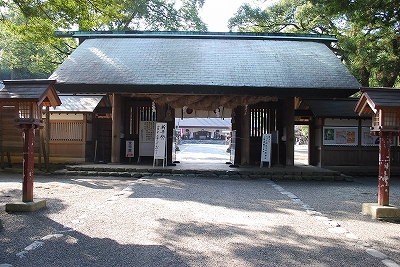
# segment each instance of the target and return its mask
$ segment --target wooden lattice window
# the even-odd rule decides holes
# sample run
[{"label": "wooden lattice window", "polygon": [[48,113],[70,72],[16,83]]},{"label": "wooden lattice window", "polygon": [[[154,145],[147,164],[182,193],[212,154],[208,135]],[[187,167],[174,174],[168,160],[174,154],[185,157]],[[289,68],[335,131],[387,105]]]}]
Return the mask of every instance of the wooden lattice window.
[{"label": "wooden lattice window", "polygon": [[271,131],[275,130],[273,125],[275,125],[276,115],[276,111],[275,109],[263,108],[252,108],[250,111],[250,121],[251,125],[250,130],[250,136],[255,137],[260,137],[264,134],[270,133]]},{"label": "wooden lattice window", "polygon": [[83,132],[84,128],[83,126],[83,122],[79,121],[61,121],[59,122],[51,122],[50,129],[50,140],[55,141],[83,141]]},{"label": "wooden lattice window", "polygon": [[154,107],[150,106],[131,106],[129,112],[129,134],[138,134],[139,132],[139,127],[140,121],[157,121],[156,111]]}]

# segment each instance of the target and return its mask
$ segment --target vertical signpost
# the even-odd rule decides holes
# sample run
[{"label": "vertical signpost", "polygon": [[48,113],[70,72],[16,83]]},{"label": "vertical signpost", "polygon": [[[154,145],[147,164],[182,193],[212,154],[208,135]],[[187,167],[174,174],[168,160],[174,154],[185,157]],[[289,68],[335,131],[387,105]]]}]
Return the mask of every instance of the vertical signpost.
[{"label": "vertical signpost", "polygon": [[126,157],[130,158],[129,159],[130,162],[133,156],[134,158],[134,141],[132,140],[126,140]]},{"label": "vertical signpost", "polygon": [[269,164],[269,169],[271,166],[271,145],[272,135],[270,134],[263,134],[262,140],[261,159],[260,164],[260,168],[263,167],[263,162],[268,162]]},{"label": "vertical signpost", "polygon": [[154,155],[153,168],[155,165],[155,161],[161,159],[163,162],[163,168],[164,168],[166,160],[166,153],[167,145],[166,147],[167,131],[167,123],[156,123],[155,131],[154,150]]},{"label": "vertical signpost", "polygon": [[239,166],[235,165],[235,161],[236,139],[236,130],[232,130],[231,136],[230,153],[230,163],[231,163],[230,167],[237,167]]}]

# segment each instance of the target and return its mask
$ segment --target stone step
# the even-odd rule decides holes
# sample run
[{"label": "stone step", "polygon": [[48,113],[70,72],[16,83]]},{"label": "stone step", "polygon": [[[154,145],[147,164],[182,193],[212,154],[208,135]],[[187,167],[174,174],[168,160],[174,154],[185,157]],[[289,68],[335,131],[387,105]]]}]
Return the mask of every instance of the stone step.
[{"label": "stone step", "polygon": [[258,170],[254,169],[250,170],[231,170],[227,171],[221,170],[203,170],[183,169],[157,168],[113,167],[79,166],[68,166],[64,169],[56,171],[53,174],[73,176],[102,176],[125,177],[131,177],[135,178],[148,177],[171,176],[205,177],[227,179],[254,179],[277,180],[301,180],[334,181],[353,181],[351,176],[344,175],[337,171],[290,171],[278,169],[262,169]]}]

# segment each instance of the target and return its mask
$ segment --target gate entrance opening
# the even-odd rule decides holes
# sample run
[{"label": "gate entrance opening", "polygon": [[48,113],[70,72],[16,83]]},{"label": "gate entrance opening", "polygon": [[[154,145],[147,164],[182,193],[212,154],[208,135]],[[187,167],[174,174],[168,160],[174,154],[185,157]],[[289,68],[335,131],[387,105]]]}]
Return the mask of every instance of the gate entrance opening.
[{"label": "gate entrance opening", "polygon": [[294,159],[295,165],[309,165],[309,145],[308,140],[309,126],[307,125],[295,125],[295,128],[294,133],[295,131]]},{"label": "gate entrance opening", "polygon": [[175,161],[181,163],[225,163],[229,162],[230,156],[231,122],[231,118],[183,118],[185,119],[177,118],[175,120],[175,152]]}]

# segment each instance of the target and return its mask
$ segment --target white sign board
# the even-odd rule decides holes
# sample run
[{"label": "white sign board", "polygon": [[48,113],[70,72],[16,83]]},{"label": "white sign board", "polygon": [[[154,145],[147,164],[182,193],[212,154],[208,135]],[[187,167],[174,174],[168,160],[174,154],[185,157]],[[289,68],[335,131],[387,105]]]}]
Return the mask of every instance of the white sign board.
[{"label": "white sign board", "polygon": [[139,130],[139,157],[142,156],[153,156],[154,150],[155,130],[156,122],[154,121],[140,121]]},{"label": "white sign board", "polygon": [[261,161],[260,166],[261,168],[263,166],[263,162],[269,162],[269,167],[271,167],[271,144],[272,138],[271,134],[263,134],[262,139],[261,157]]},{"label": "white sign board", "polygon": [[167,131],[167,123],[156,123],[155,131],[154,150],[154,159],[162,159],[164,160],[166,155],[166,151]]},{"label": "white sign board", "polygon": [[132,140],[126,140],[126,157],[134,157],[134,141]]},{"label": "white sign board", "polygon": [[236,147],[236,130],[232,130],[231,138],[230,155],[230,160],[232,165],[236,164],[235,163],[235,155],[236,151],[235,153]]}]

